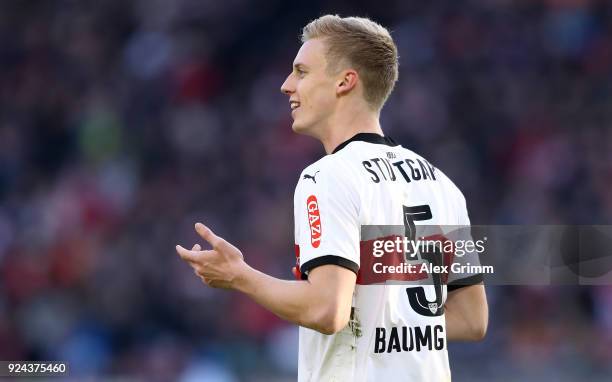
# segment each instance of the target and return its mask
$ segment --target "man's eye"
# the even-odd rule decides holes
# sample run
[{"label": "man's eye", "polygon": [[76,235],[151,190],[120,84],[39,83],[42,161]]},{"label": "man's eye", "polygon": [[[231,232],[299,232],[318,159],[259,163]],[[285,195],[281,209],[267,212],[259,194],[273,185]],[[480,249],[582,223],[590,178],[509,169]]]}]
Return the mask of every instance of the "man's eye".
[{"label": "man's eye", "polygon": [[296,71],[299,77],[303,77],[306,73],[304,70],[298,69]]}]

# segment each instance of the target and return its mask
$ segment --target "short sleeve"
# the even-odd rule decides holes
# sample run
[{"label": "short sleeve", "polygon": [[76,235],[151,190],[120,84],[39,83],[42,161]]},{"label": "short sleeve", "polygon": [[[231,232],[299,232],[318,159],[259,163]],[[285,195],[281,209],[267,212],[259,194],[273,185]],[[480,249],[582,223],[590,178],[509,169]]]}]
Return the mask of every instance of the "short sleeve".
[{"label": "short sleeve", "polygon": [[463,287],[478,284],[484,281],[482,273],[470,273],[470,266],[480,265],[479,253],[481,248],[480,243],[475,243],[471,234],[471,230],[470,221],[464,196],[459,191],[458,214],[458,224],[450,235],[452,240],[455,244],[454,253],[447,286],[449,292]]},{"label": "short sleeve", "polygon": [[328,161],[327,166],[322,163],[312,165],[302,172],[295,191],[294,206],[296,252],[299,253],[299,267],[302,279],[307,279],[309,271],[321,265],[334,264],[351,270],[357,274],[359,267],[359,245],[360,235],[359,212],[359,197],[357,191],[353,184],[339,168],[330,166]]}]

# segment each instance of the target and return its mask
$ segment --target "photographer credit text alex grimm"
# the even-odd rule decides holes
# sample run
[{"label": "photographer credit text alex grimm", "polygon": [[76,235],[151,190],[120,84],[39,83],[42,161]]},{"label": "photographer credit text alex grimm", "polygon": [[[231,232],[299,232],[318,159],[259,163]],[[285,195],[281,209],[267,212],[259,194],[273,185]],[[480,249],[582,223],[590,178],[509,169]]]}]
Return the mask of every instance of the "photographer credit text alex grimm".
[{"label": "photographer credit text alex grimm", "polygon": [[494,274],[494,266],[489,265],[471,264],[468,260],[464,263],[453,261],[445,264],[437,265],[431,262],[419,260],[418,252],[436,253],[440,256],[453,254],[453,259],[460,259],[468,253],[475,253],[481,256],[485,251],[486,237],[478,240],[452,240],[444,238],[430,239],[423,237],[413,240],[406,237],[396,236],[393,238],[374,240],[372,248],[372,257],[380,258],[387,254],[404,253],[405,261],[395,265],[386,265],[382,262],[374,262],[371,271],[377,274],[385,273],[426,274],[446,274],[453,273],[466,275],[485,274]]}]

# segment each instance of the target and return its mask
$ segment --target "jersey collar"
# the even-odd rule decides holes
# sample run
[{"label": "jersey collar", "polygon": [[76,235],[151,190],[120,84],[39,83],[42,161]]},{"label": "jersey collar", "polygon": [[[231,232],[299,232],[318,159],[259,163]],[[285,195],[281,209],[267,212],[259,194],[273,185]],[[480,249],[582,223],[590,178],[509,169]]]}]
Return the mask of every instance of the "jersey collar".
[{"label": "jersey collar", "polygon": [[396,146],[398,145],[392,138],[373,133],[359,133],[354,136],[348,140],[342,143],[333,150],[332,155],[339,151],[345,147],[350,143],[356,141],[361,141],[369,143],[378,144],[383,144],[389,146]]}]

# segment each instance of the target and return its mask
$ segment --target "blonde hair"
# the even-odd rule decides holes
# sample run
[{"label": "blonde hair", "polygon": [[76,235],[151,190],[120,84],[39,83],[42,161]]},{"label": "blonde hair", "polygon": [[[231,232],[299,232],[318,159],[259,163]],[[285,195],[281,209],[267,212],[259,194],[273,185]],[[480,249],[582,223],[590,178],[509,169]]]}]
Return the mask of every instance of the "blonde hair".
[{"label": "blonde hair", "polygon": [[301,39],[303,43],[310,39],[319,38],[324,39],[327,49],[327,72],[334,75],[341,69],[343,64],[352,66],[358,73],[363,83],[364,97],[367,103],[375,110],[380,110],[391,93],[398,78],[398,59],[397,48],[388,30],[375,22],[366,18],[356,17],[341,18],[337,15],[325,15],[308,23],[303,29]]}]

